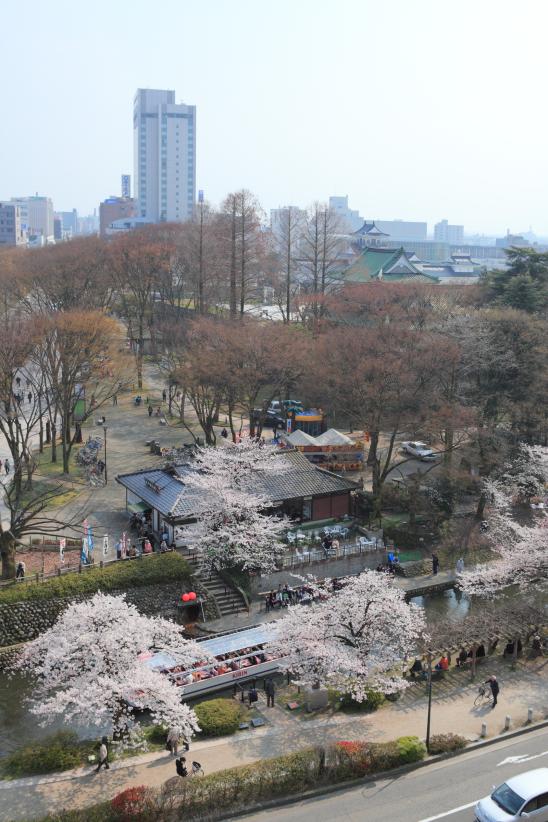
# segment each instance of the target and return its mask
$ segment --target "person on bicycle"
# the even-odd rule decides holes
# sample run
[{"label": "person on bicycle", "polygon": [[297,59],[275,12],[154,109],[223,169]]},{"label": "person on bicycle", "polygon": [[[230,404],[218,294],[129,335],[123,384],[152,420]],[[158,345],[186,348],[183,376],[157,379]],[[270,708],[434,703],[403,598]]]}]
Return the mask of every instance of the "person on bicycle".
[{"label": "person on bicycle", "polygon": [[493,698],[493,702],[492,709],[496,708],[498,696],[500,690],[498,682],[496,676],[492,675],[484,682],[490,687]]}]

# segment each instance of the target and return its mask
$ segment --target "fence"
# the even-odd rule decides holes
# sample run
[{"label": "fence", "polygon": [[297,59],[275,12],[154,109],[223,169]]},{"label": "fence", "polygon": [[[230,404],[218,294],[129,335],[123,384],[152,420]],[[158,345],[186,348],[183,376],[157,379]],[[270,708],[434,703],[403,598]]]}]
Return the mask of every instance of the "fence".
[{"label": "fence", "polygon": [[384,551],[384,546],[381,540],[371,540],[364,542],[348,543],[340,545],[338,549],[331,548],[326,551],[324,549],[308,550],[284,556],[279,563],[280,569],[291,568],[322,561],[335,559],[375,552],[380,550]]}]

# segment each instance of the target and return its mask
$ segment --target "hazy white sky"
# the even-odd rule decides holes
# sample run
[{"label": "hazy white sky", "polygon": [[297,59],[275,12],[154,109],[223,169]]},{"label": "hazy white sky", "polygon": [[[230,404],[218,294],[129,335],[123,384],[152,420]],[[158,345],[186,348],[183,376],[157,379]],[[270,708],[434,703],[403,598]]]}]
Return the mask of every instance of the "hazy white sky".
[{"label": "hazy white sky", "polygon": [[532,229],[548,235],[546,184],[548,176],[547,93],[548,89],[547,0],[256,0],[29,0],[1,4],[0,54],[3,71],[0,130],[0,199],[37,192],[52,196],[55,208],[90,212],[106,195],[119,193],[119,174],[132,170],[132,102],[136,87],[175,88],[177,100],[197,105],[197,185],[216,203],[229,191],[244,186],[254,191],[266,209],[289,203],[303,205],[332,194],[348,194],[352,206],[368,217],[428,220],[430,225],[442,218],[485,233]]}]

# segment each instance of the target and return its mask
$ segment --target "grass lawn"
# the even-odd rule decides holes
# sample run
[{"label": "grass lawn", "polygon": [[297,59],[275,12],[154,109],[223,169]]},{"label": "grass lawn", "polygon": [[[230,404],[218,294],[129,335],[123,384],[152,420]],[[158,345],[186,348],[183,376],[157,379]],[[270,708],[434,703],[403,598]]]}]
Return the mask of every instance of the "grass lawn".
[{"label": "grass lawn", "polygon": [[[58,443],[57,452],[57,463],[51,462],[51,446],[45,446],[43,453],[35,452],[34,455],[38,465],[36,473],[44,477],[52,477],[61,476],[63,472],[62,453],[61,447]],[[79,478],[83,476],[82,469],[76,464],[75,459],[80,446],[75,446],[72,450],[69,462],[69,476],[73,476]]]},{"label": "grass lawn", "polygon": [[[82,485],[74,488],[59,484],[59,492],[50,498],[45,506],[44,510],[49,510],[61,507],[74,500],[83,490]],[[35,479],[32,484],[32,488],[22,494],[22,505],[24,506],[40,495],[56,490],[54,483],[45,480]]]}]

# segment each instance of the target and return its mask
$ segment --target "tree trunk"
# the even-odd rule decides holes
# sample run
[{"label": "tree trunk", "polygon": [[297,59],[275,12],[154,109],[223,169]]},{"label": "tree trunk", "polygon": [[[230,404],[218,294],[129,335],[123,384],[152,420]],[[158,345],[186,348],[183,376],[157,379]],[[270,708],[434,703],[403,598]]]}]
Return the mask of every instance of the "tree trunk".
[{"label": "tree trunk", "polygon": [[139,335],[137,343],[136,360],[138,389],[143,389],[143,354],[144,342],[143,319],[142,315],[139,319]]},{"label": "tree trunk", "polygon": [[235,318],[237,311],[236,275],[236,199],[233,197],[231,220],[231,250],[230,273],[230,291],[229,295],[230,313],[231,318]]},{"label": "tree trunk", "polygon": [[0,533],[0,553],[2,565],[2,579],[11,579],[15,578],[16,562],[15,563],[16,542],[11,533],[7,532]]}]

